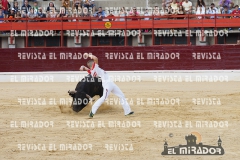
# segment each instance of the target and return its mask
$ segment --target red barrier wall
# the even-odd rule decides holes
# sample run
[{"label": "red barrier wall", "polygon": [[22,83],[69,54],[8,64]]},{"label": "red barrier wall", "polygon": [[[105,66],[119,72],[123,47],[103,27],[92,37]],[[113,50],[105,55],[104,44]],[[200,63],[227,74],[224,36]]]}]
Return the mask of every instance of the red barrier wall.
[{"label": "red barrier wall", "polygon": [[[19,72],[42,71],[77,71],[82,64],[86,65],[87,60],[80,56],[85,52],[94,54],[99,57],[99,65],[106,70],[231,70],[240,69],[240,45],[217,45],[215,46],[162,46],[140,47],[103,47],[69,48],[28,48],[6,49],[0,49],[0,72]],[[80,59],[72,59],[71,57],[67,59],[60,59],[60,52],[63,55],[68,55],[65,53],[70,53],[78,55]],[[150,52],[155,53],[161,57],[153,59],[148,59],[146,55]],[[49,59],[54,52],[57,59]],[[39,54],[41,59],[35,59],[35,54]],[[133,59],[125,59],[131,54],[132,52]],[[144,59],[136,58],[141,55]],[[45,55],[47,59],[42,59]],[[113,59],[109,59],[111,54]],[[119,60],[119,53],[121,59]],[[169,54],[172,58],[168,57]]]}]

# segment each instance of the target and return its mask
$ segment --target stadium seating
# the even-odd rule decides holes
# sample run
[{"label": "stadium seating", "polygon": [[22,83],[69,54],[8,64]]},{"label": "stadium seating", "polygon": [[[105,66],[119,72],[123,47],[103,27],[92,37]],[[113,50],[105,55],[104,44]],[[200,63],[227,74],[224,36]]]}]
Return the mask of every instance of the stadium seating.
[{"label": "stadium seating", "polygon": [[[116,1],[118,0],[114,1],[95,1],[96,6],[98,7],[100,6],[104,8],[107,7],[135,7],[133,6],[140,7],[146,7],[148,1],[148,7],[152,7],[156,5],[160,7],[161,7],[161,0],[139,0],[135,1],[123,0]],[[37,0],[40,7],[47,8],[49,2],[53,2],[58,9],[62,4],[62,1],[43,1]],[[214,0],[208,1],[210,0],[205,0],[206,5],[209,6],[210,6],[211,3],[215,3],[216,7],[218,6],[220,0]],[[191,0],[192,4],[193,2],[193,7],[195,8],[197,1],[198,0]],[[231,0],[235,3],[233,4],[239,4],[240,0]],[[20,7],[22,3],[22,0],[18,0],[19,4]],[[29,4],[31,5],[34,3],[30,1]],[[13,0],[9,0],[9,2],[13,2]],[[72,1],[71,2],[72,4]]]}]

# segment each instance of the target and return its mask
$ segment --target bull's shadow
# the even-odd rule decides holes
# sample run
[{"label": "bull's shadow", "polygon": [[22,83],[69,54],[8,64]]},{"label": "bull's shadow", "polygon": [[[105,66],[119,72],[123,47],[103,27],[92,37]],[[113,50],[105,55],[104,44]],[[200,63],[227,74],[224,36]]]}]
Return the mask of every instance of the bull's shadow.
[{"label": "bull's shadow", "polygon": [[94,77],[89,74],[90,75],[85,76],[80,82],[79,81],[74,91],[68,91],[69,94],[73,99],[71,107],[73,111],[78,112],[79,112],[84,108],[85,108],[90,101],[90,100],[94,100],[91,98],[97,95],[100,95],[98,96],[102,97],[103,93],[102,81],[101,78]]}]

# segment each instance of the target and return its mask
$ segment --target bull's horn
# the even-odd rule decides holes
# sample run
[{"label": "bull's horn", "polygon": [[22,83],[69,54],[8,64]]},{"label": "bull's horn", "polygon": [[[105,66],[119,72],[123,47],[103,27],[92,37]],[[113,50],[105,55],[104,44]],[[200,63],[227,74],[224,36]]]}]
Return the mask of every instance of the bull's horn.
[{"label": "bull's horn", "polygon": [[73,90],[75,91],[70,91],[69,89],[68,93],[73,94],[77,93],[77,91]]}]

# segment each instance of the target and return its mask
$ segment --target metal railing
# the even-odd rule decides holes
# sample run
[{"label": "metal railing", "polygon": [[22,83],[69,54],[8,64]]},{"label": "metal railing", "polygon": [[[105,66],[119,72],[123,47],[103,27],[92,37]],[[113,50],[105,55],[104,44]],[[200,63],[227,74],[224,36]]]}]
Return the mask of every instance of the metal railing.
[{"label": "metal railing", "polygon": [[[26,31],[26,48],[28,45],[28,30],[54,30],[61,31],[61,46],[63,46],[64,31],[69,30],[88,30],[90,34],[95,30],[124,30],[125,34],[125,47],[127,44],[127,30],[134,30],[150,29],[152,32],[152,44],[154,44],[154,29],[173,29],[177,28],[179,29],[183,28],[189,30],[189,32],[191,28],[212,28],[216,29],[219,28],[240,27],[240,21],[236,14],[216,14],[212,15],[208,14],[202,15],[176,15],[154,16],[137,16],[115,17],[106,17],[101,19],[94,17],[90,17],[52,18],[32,18],[34,19],[26,18],[8,18],[0,19],[0,31],[14,31],[12,30],[21,31]],[[90,37],[90,46],[92,41],[92,36],[88,36]],[[188,43],[190,46],[190,35],[188,38]]]}]

